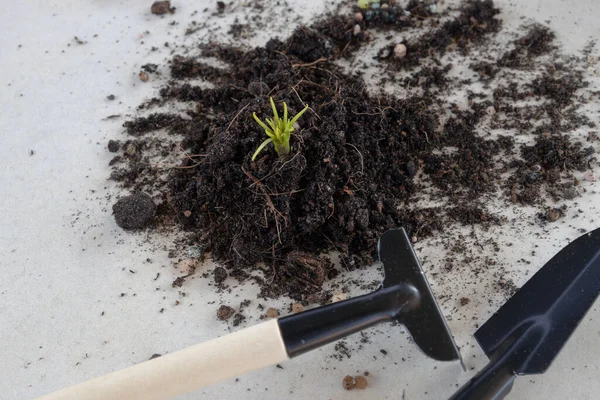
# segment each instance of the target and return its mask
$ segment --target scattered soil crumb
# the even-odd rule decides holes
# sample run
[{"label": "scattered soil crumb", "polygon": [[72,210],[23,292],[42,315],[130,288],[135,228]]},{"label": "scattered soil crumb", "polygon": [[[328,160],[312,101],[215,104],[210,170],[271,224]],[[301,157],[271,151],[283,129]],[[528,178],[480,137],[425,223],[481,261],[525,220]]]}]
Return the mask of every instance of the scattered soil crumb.
[{"label": "scattered soil crumb", "polygon": [[115,140],[109,140],[107,147],[109,151],[110,152],[114,153],[119,151],[120,145],[119,141]]},{"label": "scattered soil crumb", "polygon": [[174,13],[176,9],[174,8],[176,7],[171,7],[171,2],[169,1],[157,1],[152,4],[151,9],[151,13],[157,15],[163,15],[169,13]]},{"label": "scattered soil crumb", "polygon": [[118,226],[126,230],[133,230],[142,229],[148,226],[152,220],[156,210],[156,206],[154,203],[152,198],[146,193],[139,192],[122,198],[121,198],[112,207],[115,220]]},{"label": "scattered soil crumb", "polygon": [[219,285],[223,283],[226,280],[228,276],[227,271],[224,267],[218,267],[213,271],[213,275],[215,283]]},{"label": "scattered soil crumb", "polygon": [[233,326],[236,327],[240,325],[246,318],[243,314],[239,313],[236,313],[233,320]]},{"label": "scattered soil crumb", "polygon": [[149,74],[145,71],[140,71],[139,73],[139,77],[142,82],[147,82],[149,79]]},{"label": "scattered soil crumb", "polygon": [[[224,321],[230,318],[235,313],[234,309],[230,307],[225,305],[221,305],[217,311],[217,318],[222,321]],[[235,316],[240,315],[239,313]]]},{"label": "scattered soil crumb", "polygon": [[566,206],[561,206],[563,207],[557,207],[549,208],[543,213],[539,214],[540,218],[546,221],[550,222],[554,222],[561,218],[565,216]]},{"label": "scattered soil crumb", "polygon": [[163,356],[160,354],[156,353],[152,355],[149,359],[150,360]]}]

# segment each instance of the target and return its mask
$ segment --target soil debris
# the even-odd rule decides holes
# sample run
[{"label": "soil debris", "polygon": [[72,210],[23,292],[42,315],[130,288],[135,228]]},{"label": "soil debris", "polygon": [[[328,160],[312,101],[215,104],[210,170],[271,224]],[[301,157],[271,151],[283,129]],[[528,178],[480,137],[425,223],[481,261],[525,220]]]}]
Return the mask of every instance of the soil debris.
[{"label": "soil debris", "polygon": [[[340,272],[370,265],[376,257],[377,238],[388,229],[404,226],[415,243],[456,225],[489,227],[504,224],[501,205],[534,205],[546,211],[548,201],[576,199],[578,191],[572,187],[576,171],[592,178],[593,147],[583,145],[573,134],[579,127],[596,132],[595,124],[580,113],[580,93],[587,88],[584,73],[587,64],[560,55],[551,29],[529,22],[523,35],[509,44],[506,52],[498,54],[496,40],[503,32],[499,11],[491,0],[479,0],[440,12],[421,2],[411,1],[404,9],[398,4],[354,10],[348,15],[331,15],[295,30],[288,38],[269,40],[265,45],[248,50],[214,42],[199,44],[197,55],[181,52],[168,61],[171,79],[154,98],[139,106],[146,113],[123,123],[132,139],[120,147],[127,150],[113,164],[112,178],[129,190],[150,192],[159,204],[156,220],[163,229],[182,229],[190,234],[190,245],[201,245],[232,279],[252,279],[260,285],[262,297],[288,295],[300,305],[332,299],[322,286]],[[252,162],[252,154],[266,137],[251,115],[272,115],[269,97],[273,97],[280,114],[285,101],[292,116],[308,104],[310,108],[299,121],[291,141],[291,154],[282,161],[269,146]],[[381,70],[374,83],[367,82],[360,65],[351,73],[342,64],[370,46],[378,33],[391,35],[372,63]],[[472,78],[455,74],[457,64],[469,66]],[[336,267],[325,253],[339,253],[341,267]],[[181,112],[163,111],[173,105],[189,107]],[[218,68],[204,62],[214,56],[223,66]],[[453,100],[458,93],[464,93],[465,101]],[[401,37],[409,29],[419,34]],[[198,77],[211,85],[195,84]],[[429,197],[436,206],[422,204]],[[392,93],[384,89],[389,86],[399,89]]]},{"label": "soil debris", "polygon": [[176,9],[175,7],[171,7],[171,2],[169,1],[156,1],[152,4],[151,9],[151,13],[157,15],[163,15],[169,13],[173,14],[174,13]]},{"label": "soil debris", "polygon": [[[217,313],[217,318],[222,321],[228,320],[229,318],[235,314],[235,310],[231,307],[224,305],[222,305],[218,308]],[[233,324],[236,326],[238,325]],[[236,318],[238,314],[237,313]]]},{"label": "soil debris", "polygon": [[126,230],[133,230],[142,229],[148,226],[153,219],[156,209],[153,199],[148,194],[141,192],[139,192],[119,199],[113,206],[113,214],[117,225]]},{"label": "soil debris", "polygon": [[118,151],[119,151],[120,145],[119,141],[113,140],[109,140],[107,147],[108,151],[114,153]]},{"label": "soil debris", "polygon": [[215,283],[219,285],[221,284],[227,279],[228,275],[226,269],[222,267],[217,267],[213,272],[214,279]]},{"label": "soil debris", "polygon": [[236,327],[240,325],[246,318],[243,314],[239,313],[236,313],[233,320],[233,326]]}]

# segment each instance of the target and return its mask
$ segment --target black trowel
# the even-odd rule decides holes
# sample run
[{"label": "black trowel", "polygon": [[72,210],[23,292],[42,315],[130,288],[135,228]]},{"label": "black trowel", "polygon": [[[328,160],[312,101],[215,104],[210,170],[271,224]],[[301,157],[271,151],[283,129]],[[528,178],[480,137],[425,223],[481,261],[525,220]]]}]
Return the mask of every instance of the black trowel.
[{"label": "black trowel", "polygon": [[501,400],[511,391],[516,376],[544,373],[582,320],[600,293],[600,228],[578,238],[565,247],[544,266],[475,333],[476,339],[490,360],[489,364],[450,398],[452,400]]}]

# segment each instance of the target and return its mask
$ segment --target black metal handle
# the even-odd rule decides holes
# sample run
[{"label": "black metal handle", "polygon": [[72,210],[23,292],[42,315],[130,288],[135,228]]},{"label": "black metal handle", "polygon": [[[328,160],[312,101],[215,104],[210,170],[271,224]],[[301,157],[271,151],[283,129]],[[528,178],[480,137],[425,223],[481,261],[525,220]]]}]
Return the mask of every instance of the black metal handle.
[{"label": "black metal handle", "polygon": [[507,364],[501,360],[491,361],[491,362],[468,382],[459,389],[449,400],[501,400],[505,398],[511,390],[515,379],[515,375]]},{"label": "black metal handle", "polygon": [[382,288],[372,293],[331,304],[282,318],[278,321],[282,337],[289,357],[294,357],[382,322],[390,320],[403,312],[408,311],[419,305],[420,295],[416,288],[407,284],[401,284],[386,288]]},{"label": "black metal handle", "polygon": [[536,349],[547,333],[543,325],[534,324],[529,321],[524,321],[503,343],[492,356],[489,364],[452,396],[449,400],[500,400],[505,398],[511,390],[518,370],[524,367],[530,359],[532,349]]}]

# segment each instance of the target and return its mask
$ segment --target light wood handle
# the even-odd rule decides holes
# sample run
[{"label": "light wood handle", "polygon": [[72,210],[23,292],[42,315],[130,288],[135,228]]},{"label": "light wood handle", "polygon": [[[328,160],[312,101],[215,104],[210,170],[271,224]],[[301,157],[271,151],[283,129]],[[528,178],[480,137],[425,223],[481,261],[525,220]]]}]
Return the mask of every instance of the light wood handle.
[{"label": "light wood handle", "polygon": [[282,339],[277,320],[273,319],[240,331],[123,369],[64,389],[39,398],[38,400],[131,400],[137,399],[152,400],[167,399],[270,365],[286,360],[288,356]]}]

